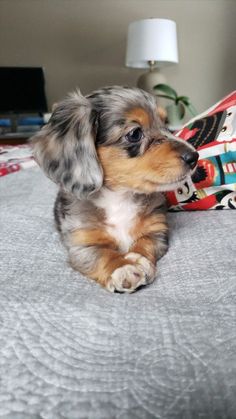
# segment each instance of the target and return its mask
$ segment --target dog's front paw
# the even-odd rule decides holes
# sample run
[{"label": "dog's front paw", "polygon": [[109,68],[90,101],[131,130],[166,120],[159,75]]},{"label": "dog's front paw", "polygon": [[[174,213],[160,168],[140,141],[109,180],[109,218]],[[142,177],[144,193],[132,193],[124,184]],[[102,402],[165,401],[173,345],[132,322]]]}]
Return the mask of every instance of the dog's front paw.
[{"label": "dog's front paw", "polygon": [[155,265],[145,257],[138,253],[130,252],[125,257],[125,259],[128,259],[135,263],[135,266],[139,267],[143,272],[146,278],[146,284],[148,284],[152,283],[155,277],[156,269]]},{"label": "dog's front paw", "polygon": [[133,293],[139,286],[150,284],[154,280],[156,269],[154,265],[145,257],[138,253],[130,252],[125,257],[125,259],[129,260],[134,264],[130,265],[128,264],[116,269],[112,274],[109,280],[107,285],[107,289],[112,292],[116,291],[121,292]]},{"label": "dog's front paw", "polygon": [[147,284],[146,276],[143,270],[139,266],[135,265],[128,265],[128,264],[116,269],[112,274],[107,284],[106,288],[111,292],[116,292],[114,291],[131,293],[135,291],[139,286]]}]

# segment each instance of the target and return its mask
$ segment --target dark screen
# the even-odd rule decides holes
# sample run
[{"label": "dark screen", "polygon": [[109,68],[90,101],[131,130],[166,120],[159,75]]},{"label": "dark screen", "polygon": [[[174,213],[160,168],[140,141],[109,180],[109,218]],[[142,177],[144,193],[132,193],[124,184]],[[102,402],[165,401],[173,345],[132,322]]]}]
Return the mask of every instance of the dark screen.
[{"label": "dark screen", "polygon": [[0,113],[10,113],[8,112],[22,113],[26,112],[39,113],[47,111],[47,105],[44,86],[44,76],[42,68],[18,67],[0,67]]}]

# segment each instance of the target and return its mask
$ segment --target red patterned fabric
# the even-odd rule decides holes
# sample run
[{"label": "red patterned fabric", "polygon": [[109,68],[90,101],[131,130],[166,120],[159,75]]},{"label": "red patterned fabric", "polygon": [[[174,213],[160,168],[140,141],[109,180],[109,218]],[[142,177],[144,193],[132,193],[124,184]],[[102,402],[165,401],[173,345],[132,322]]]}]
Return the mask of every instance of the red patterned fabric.
[{"label": "red patterned fabric", "polygon": [[37,165],[32,155],[32,149],[27,145],[20,145],[14,146],[4,145],[0,147],[0,177],[4,176],[8,174],[16,172],[22,169],[25,169]]},{"label": "red patterned fabric", "polygon": [[199,160],[196,172],[193,177],[193,182],[189,180],[175,191],[166,193],[169,209],[172,210],[195,210],[218,209],[236,209],[236,91],[234,91],[204,113],[193,119],[182,129],[175,134],[193,145],[197,150],[199,154]]}]

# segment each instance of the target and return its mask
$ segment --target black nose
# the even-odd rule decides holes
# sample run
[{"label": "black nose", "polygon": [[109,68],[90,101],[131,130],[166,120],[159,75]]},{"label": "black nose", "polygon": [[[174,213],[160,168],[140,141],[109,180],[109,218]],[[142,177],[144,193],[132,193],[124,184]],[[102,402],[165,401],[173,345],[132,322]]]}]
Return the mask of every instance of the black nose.
[{"label": "black nose", "polygon": [[198,152],[194,151],[189,151],[187,152],[181,156],[185,163],[189,165],[192,170],[195,166],[196,166],[199,156]]}]

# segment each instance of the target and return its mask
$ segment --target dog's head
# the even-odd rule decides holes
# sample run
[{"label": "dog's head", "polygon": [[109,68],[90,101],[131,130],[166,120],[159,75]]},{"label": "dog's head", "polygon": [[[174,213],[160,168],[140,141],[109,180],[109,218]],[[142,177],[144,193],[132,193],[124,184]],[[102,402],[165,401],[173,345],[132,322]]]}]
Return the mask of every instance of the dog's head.
[{"label": "dog's head", "polygon": [[198,160],[198,154],[193,147],[169,133],[162,125],[159,116],[155,97],[137,88],[109,87],[97,91],[85,97],[79,92],[72,94],[56,106],[48,123],[32,140],[36,160],[50,178],[66,190],[72,193],[80,199],[85,198],[97,191],[104,185],[112,189],[126,189],[144,193],[172,190],[193,173]]}]

